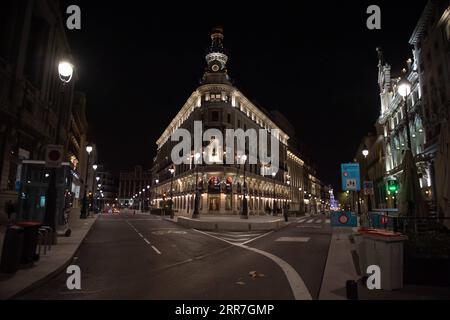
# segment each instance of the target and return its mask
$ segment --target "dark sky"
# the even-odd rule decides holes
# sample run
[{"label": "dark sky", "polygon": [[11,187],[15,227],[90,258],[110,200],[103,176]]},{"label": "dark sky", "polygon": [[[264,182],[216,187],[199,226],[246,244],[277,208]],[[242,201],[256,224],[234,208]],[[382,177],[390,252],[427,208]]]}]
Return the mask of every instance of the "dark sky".
[{"label": "dark sky", "polygon": [[[204,69],[204,52],[210,42],[209,33],[214,25],[223,25],[225,32],[225,45],[229,54],[228,70],[237,87],[249,97],[267,109],[281,111],[294,125],[299,139],[310,147],[313,160],[317,163],[319,174],[323,181],[337,186],[339,178],[339,163],[353,160],[355,151],[363,135],[372,130],[379,113],[379,94],[377,84],[377,45],[382,47],[395,72],[403,67],[407,58],[412,56],[408,40],[427,1],[313,1],[269,2],[266,6],[258,2],[245,6],[243,1],[187,1],[184,5],[171,1],[155,4],[149,1],[89,1],[73,0],[68,4],[78,4],[82,11],[82,31],[68,31],[79,79],[76,87],[87,94],[88,119],[92,128],[92,138],[99,148],[100,162],[114,171],[128,169],[137,164],[150,168],[156,149],[156,141],[198,84]],[[366,28],[366,8],[372,4],[380,5],[382,12],[382,31],[371,31]]]}]

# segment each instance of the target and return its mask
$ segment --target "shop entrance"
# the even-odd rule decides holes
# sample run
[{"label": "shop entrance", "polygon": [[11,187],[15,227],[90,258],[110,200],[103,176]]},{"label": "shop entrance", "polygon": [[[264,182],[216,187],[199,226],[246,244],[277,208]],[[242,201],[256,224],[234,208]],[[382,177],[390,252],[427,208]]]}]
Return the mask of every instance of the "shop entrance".
[{"label": "shop entrance", "polygon": [[216,213],[220,211],[220,197],[218,196],[210,196],[209,199],[209,203],[208,210],[209,208],[209,213]]}]

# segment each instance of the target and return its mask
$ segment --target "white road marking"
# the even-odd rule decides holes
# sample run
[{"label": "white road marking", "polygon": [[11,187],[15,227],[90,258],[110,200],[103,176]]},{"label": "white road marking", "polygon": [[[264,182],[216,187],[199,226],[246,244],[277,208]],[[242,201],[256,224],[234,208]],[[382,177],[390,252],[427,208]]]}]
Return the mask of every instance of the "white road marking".
[{"label": "white road marking", "polygon": [[309,226],[302,225],[304,226],[297,226],[297,228],[308,229],[322,229],[322,226],[312,225],[307,225]]},{"label": "white road marking", "polygon": [[151,244],[151,242],[142,235],[127,219],[126,222],[141,238],[145,241],[147,245],[151,246],[154,251],[159,255],[163,254],[155,247],[155,246]]},{"label": "white road marking", "polygon": [[274,241],[279,242],[300,242],[305,243],[309,241],[311,239],[308,237],[281,237]]},{"label": "white road marking", "polygon": [[264,237],[269,235],[273,233],[275,231],[271,231],[269,232],[264,234],[248,241],[241,244],[244,245],[245,245],[252,242]]},{"label": "white road marking", "polygon": [[312,300],[311,295],[302,279],[295,269],[286,262],[280,258],[267,252],[260,250],[241,244],[235,244],[220,238],[204,232],[194,229],[194,231],[227,243],[231,245],[239,247],[262,255],[270,259],[274,262],[281,268],[285,275],[288,281],[294,296],[296,300]]},{"label": "white road marking", "polygon": [[161,253],[156,247],[152,245],[153,246],[151,246],[154,251],[158,254],[161,255]]},{"label": "white road marking", "polygon": [[331,220],[330,219],[326,219],[326,224],[330,224],[331,222]]},{"label": "white road marking", "polygon": [[324,222],[323,221],[322,219],[318,219],[317,221],[316,219],[316,223],[320,224]]},{"label": "white road marking", "polygon": [[298,223],[302,223],[305,222],[306,218],[301,218],[303,219],[298,220]]},{"label": "white road marking", "polygon": [[314,219],[311,219],[306,222],[306,223],[310,224],[314,222]]}]

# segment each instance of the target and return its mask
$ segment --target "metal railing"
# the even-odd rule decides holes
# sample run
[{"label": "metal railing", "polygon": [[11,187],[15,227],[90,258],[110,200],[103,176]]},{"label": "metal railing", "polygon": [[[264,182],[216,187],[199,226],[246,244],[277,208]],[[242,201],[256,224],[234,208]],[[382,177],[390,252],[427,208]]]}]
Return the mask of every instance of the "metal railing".
[{"label": "metal railing", "polygon": [[408,233],[412,232],[419,233],[436,232],[441,231],[448,232],[448,231],[443,222],[450,221],[450,217],[439,217],[435,216],[423,217],[400,217],[397,209],[384,209],[382,210],[374,210],[368,213],[369,227],[376,229],[383,229],[395,232]]}]

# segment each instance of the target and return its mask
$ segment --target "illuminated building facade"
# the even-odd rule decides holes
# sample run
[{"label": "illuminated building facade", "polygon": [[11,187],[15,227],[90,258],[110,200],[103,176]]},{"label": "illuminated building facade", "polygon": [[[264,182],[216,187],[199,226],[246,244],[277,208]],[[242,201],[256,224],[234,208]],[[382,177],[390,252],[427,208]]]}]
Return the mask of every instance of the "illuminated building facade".
[{"label": "illuminated building facade", "polygon": [[[298,155],[289,150],[289,136],[271,116],[268,112],[254,104],[231,83],[226,66],[228,59],[223,46],[223,32],[221,28],[215,28],[211,36],[212,43],[206,56],[207,65],[201,84],[192,94],[157,142],[157,152],[152,169],[152,207],[161,208],[173,197],[173,208],[178,215],[192,215],[194,204],[197,177],[201,196],[199,204],[200,214],[212,214],[235,215],[242,211],[244,193],[247,197],[249,215],[261,215],[274,212],[281,212],[281,208],[287,208],[291,211],[301,211],[304,207],[303,197],[304,179],[304,163]],[[207,143],[203,142],[202,159],[215,163],[208,165],[196,162],[194,149],[184,163],[179,165],[173,165],[171,153],[176,143],[171,140],[171,135],[178,129],[186,129],[190,134],[194,132],[194,122],[201,121],[203,130],[218,129],[224,137],[227,129],[241,129],[245,132],[251,129],[265,131],[276,139],[279,145],[279,169],[275,175],[258,159],[257,164],[243,163],[238,152],[227,154],[225,145],[218,149],[208,147],[216,137]],[[226,164],[227,157],[234,157],[234,164]],[[258,139],[258,145],[268,142]],[[246,155],[250,148],[246,140]]]}]

